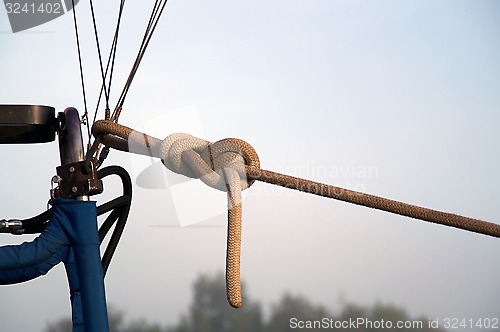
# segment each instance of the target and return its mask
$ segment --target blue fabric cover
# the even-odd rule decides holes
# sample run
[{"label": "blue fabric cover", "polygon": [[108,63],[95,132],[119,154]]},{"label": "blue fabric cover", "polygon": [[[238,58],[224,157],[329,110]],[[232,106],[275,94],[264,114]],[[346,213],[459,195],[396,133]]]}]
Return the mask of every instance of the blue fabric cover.
[{"label": "blue fabric cover", "polygon": [[0,284],[11,284],[27,281],[45,274],[54,266],[63,261],[65,265],[70,289],[73,319],[73,332],[108,332],[109,328],[101,259],[99,250],[100,244],[97,226],[97,214],[95,202],[86,202],[67,199],[58,199],[53,201],[53,213],[46,230],[39,236],[35,240],[18,245],[12,245],[0,247]]},{"label": "blue fabric cover", "polygon": [[[109,330],[102,265],[100,253],[100,243],[97,225],[97,212],[95,202],[85,202],[66,199],[59,199],[54,201],[54,217],[68,220],[64,224],[65,232],[67,237],[70,241],[75,261],[74,265],[65,265],[71,267],[67,272],[70,283],[75,279],[73,274],[75,269],[71,266],[76,266],[78,285],[74,288],[76,286],[71,284],[69,288],[80,289],[81,302],[83,309],[83,317],[86,332],[108,332]],[[78,293],[72,293],[73,300],[76,295],[78,298]]]},{"label": "blue fabric cover", "polygon": [[39,236],[31,242],[26,242],[19,245],[9,245],[1,247],[0,254],[0,271],[17,270],[28,267],[32,267],[44,263],[58,253],[70,243],[64,232],[64,227],[65,219],[60,216],[53,215],[45,231]]}]

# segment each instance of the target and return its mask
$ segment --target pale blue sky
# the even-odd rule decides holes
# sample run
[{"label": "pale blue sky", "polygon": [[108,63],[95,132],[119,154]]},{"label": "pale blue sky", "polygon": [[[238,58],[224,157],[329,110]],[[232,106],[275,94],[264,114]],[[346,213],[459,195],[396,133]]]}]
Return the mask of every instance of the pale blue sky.
[{"label": "pale blue sky", "polygon": [[[129,93],[121,123],[163,137],[179,129],[215,140],[226,137],[239,137],[254,145],[265,168],[499,223],[500,145],[500,1],[286,1],[207,1],[171,0]],[[244,205],[242,276],[252,297],[271,303],[286,289],[338,310],[340,298],[369,305],[378,300],[402,305],[414,315],[463,318],[500,317],[500,240],[256,183],[247,193]],[[158,191],[137,186],[130,220],[106,280],[109,301],[126,310],[133,317],[143,316],[165,324],[173,322],[189,303],[191,281],[198,273],[222,270],[225,259],[224,198],[194,182],[187,182],[188,187],[172,186]],[[24,33],[11,34],[5,10],[0,10],[0,103],[46,104],[61,110],[70,105],[83,110],[72,21],[68,15]],[[3,189],[0,193],[0,218],[30,217],[46,208],[50,179],[58,164],[57,143],[32,146],[0,146]],[[0,289],[0,317],[5,331],[40,331],[44,324],[70,312],[64,271],[60,266],[39,280]],[[115,102],[134,57],[152,4],[127,2],[112,98]],[[89,99],[93,106],[99,86],[99,74],[86,2],[78,4]],[[186,216],[186,202],[193,197],[213,201],[216,207],[190,207],[206,214],[215,228],[176,228]],[[95,4],[103,46],[107,50],[118,4]],[[106,163],[124,165],[135,178],[152,161],[114,151]],[[3,235],[1,244],[29,239]],[[18,312],[31,312],[29,320]]]}]

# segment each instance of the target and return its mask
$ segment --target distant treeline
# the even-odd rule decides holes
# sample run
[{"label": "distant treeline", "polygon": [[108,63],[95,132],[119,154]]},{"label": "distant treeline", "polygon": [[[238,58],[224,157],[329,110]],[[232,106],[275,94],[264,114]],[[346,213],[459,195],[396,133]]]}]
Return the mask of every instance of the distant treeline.
[{"label": "distant treeline", "polygon": [[[354,304],[345,304],[338,314],[334,314],[325,307],[314,303],[302,296],[293,295],[288,293],[283,294],[278,302],[272,305],[268,318],[264,318],[262,304],[247,295],[243,284],[244,306],[240,309],[233,309],[227,303],[225,297],[225,286],[223,273],[212,275],[200,275],[193,284],[193,299],[188,311],[180,317],[178,324],[173,326],[165,326],[142,319],[137,319],[126,323],[124,313],[111,307],[109,314],[110,328],[111,332],[284,332],[301,330],[314,331],[334,330],[367,332],[372,331],[441,332],[446,330],[432,326],[432,320],[426,317],[414,318],[409,317],[405,310],[396,306],[378,303],[370,307],[365,307]],[[47,325],[44,332],[71,332],[71,321],[68,317]]]}]

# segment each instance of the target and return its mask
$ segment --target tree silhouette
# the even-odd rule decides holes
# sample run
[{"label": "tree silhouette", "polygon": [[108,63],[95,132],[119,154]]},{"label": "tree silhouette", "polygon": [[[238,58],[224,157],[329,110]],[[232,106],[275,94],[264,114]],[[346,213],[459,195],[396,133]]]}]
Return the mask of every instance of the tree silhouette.
[{"label": "tree silhouette", "polygon": [[[403,308],[392,305],[377,303],[371,307],[365,307],[354,304],[345,304],[339,314],[335,315],[325,307],[313,303],[305,297],[286,293],[282,295],[279,301],[271,306],[268,320],[263,318],[262,305],[258,302],[253,301],[246,293],[246,286],[242,283],[242,291],[245,302],[242,308],[237,310],[230,307],[227,303],[225,296],[225,279],[223,273],[219,273],[212,275],[200,275],[193,284],[193,298],[187,313],[181,316],[178,325],[163,327],[159,324],[149,322],[144,319],[136,319],[127,324],[124,319],[124,313],[111,306],[109,310],[110,332],[285,332],[296,331],[301,327],[309,331],[322,331],[326,329],[363,332],[383,331],[426,332],[443,332],[445,329],[429,328],[427,318],[412,319]],[[71,319],[62,319],[56,322],[48,324],[44,332],[71,332]],[[395,324],[399,322],[405,322],[410,325],[398,328]],[[348,322],[359,322],[362,318],[365,323],[353,326]],[[339,328],[334,324],[347,324]],[[385,325],[379,325],[383,321]]]},{"label": "tree silhouette", "polygon": [[[298,329],[291,326],[294,319],[297,321],[320,321],[324,318],[332,317],[331,316],[326,308],[321,306],[312,304],[309,300],[301,296],[296,296],[289,293],[285,293],[277,304],[272,305],[270,318],[266,325],[266,332],[294,331]],[[307,331],[320,331],[321,329],[312,328]]]},{"label": "tree silhouette", "polygon": [[245,303],[243,307],[238,310],[231,308],[227,303],[225,296],[225,288],[224,275],[220,273],[211,278],[205,275],[198,277],[193,286],[194,290],[193,300],[187,316],[183,316],[178,326],[173,328],[171,332],[228,332],[232,331],[251,332],[258,332],[263,331],[263,327],[262,312],[260,304],[253,302],[245,292],[245,285],[242,283],[242,294],[245,299]]},{"label": "tree silhouette", "polygon": [[[142,329],[136,330],[129,330],[124,327],[124,313],[113,306],[108,306],[108,316],[110,328],[110,331],[115,332],[133,332],[137,331],[148,332],[157,332],[151,329],[151,331]],[[43,332],[68,332],[72,331],[72,322],[70,318],[63,318],[54,323],[49,323]]]},{"label": "tree silhouette", "polygon": [[[113,306],[108,307],[108,315],[110,328],[110,332],[168,332],[167,328],[162,328],[159,324],[151,323],[143,319],[138,319],[133,321],[126,325],[124,320],[125,314],[121,311],[117,309]],[[49,323],[43,332],[72,332],[72,323],[70,318],[63,318],[54,323]]]}]

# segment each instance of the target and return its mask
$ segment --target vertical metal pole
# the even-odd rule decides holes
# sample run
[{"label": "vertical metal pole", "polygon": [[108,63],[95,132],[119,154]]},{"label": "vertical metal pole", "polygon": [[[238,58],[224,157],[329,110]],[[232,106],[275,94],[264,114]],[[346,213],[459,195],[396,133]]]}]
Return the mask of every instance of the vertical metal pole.
[{"label": "vertical metal pole", "polygon": [[[109,332],[109,326],[107,312],[103,273],[100,252],[100,244],[97,226],[97,216],[94,202],[89,202],[88,196],[77,196],[76,200],[60,199],[67,208],[66,215],[70,218],[66,227],[67,235],[70,241],[70,249],[74,256],[74,264],[66,264],[69,284],[72,291],[72,297],[73,313],[74,317],[73,326],[73,331],[98,332]],[[84,152],[80,118],[75,108],[67,108],[60,114],[61,126],[59,132],[59,145],[61,165],[78,162],[84,160]],[[80,321],[83,317],[83,327]]]},{"label": "vertical metal pole", "polygon": [[[81,121],[77,110],[72,107],[68,107],[60,114],[61,120],[61,127],[59,133],[59,146],[61,165],[65,165],[71,163],[83,161],[85,157],[83,143],[83,139],[81,129]],[[79,196],[76,200],[88,201],[88,196]]]}]

